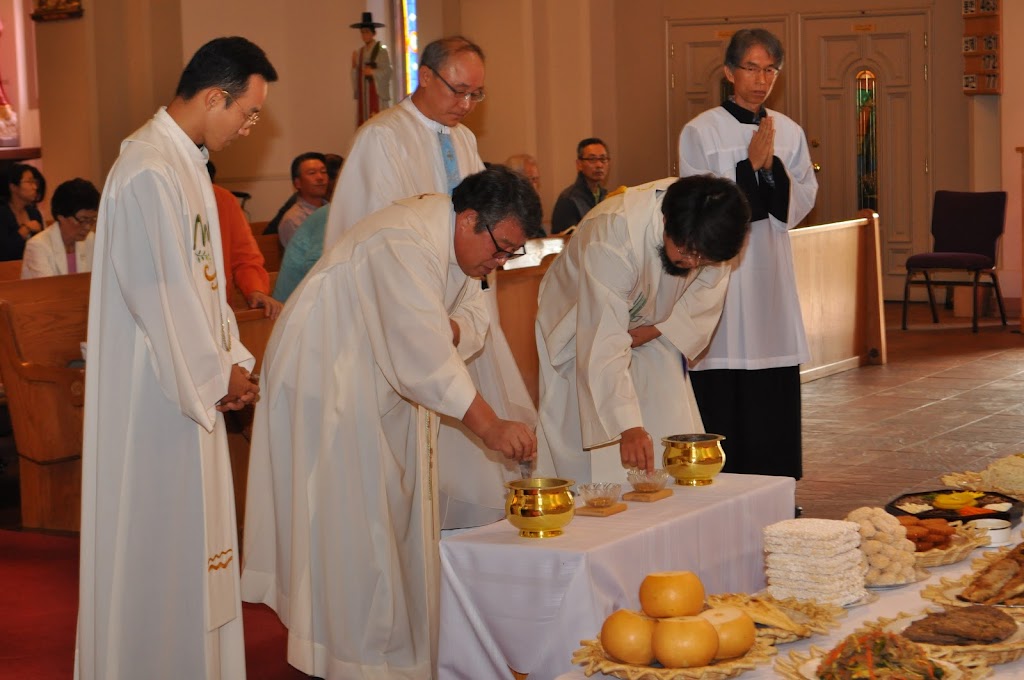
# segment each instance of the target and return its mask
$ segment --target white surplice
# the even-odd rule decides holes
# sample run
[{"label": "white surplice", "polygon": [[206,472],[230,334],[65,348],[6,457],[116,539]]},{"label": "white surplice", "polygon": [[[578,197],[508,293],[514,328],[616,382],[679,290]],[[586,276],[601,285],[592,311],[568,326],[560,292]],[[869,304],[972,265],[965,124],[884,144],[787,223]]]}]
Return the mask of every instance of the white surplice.
[{"label": "white surplice", "polygon": [[[462,124],[449,128],[425,117],[408,98],[375,116],[359,129],[343,168],[329,212],[325,234],[325,251],[359,220],[398,199],[426,192],[448,193],[448,184],[437,134],[450,134],[461,178],[484,169],[473,133]],[[518,466],[507,463],[501,454],[489,450],[457,420],[443,417],[439,435],[441,510],[442,527],[446,529],[479,526],[504,518],[505,482],[519,477]],[[483,292],[475,308],[467,307],[453,318],[461,328],[459,349],[483,398],[492,406],[499,417],[535,424],[537,413],[500,325],[496,296],[496,277],[491,275],[489,288]]]},{"label": "white surplice", "polygon": [[[661,207],[665,191],[678,178],[669,178],[632,188],[604,200],[588,213],[561,255],[553,261],[541,283],[536,327],[540,365],[539,453],[542,462],[551,456],[557,476],[582,481],[624,482],[626,478],[616,441],[624,430],[643,425],[654,439],[656,454],[660,452],[660,437],[704,430],[683,362],[683,356],[694,357],[705,348],[718,322],[730,277],[729,263],[693,268],[686,277],[665,274],[657,249],[663,243],[664,223]],[[630,328],[653,324],[663,335],[631,350]]]},{"label": "white surplice", "polygon": [[253,357],[238,341],[230,308],[226,305],[218,216],[206,165],[207,157],[163,109],[122,143],[121,154],[107,178],[100,204],[90,298],[83,450],[80,597],[75,676],[84,680],[191,679],[244,679],[245,673],[233,490],[224,421],[214,404],[226,394],[232,363],[252,368]]},{"label": "white surplice", "polygon": [[[787,219],[783,221],[772,215],[752,223],[749,237],[735,264],[720,325],[705,355],[690,367],[694,370],[713,369],[734,369],[755,370],[797,365],[810,360],[796,286],[789,231],[813,209],[817,186],[803,130],[793,121],[779,112],[768,110],[774,125],[774,155],[782,161],[789,178],[790,188]],[[680,176],[709,173],[736,181],[736,164],[748,158],[748,147],[757,125],[740,123],[724,107],[716,107],[697,116],[684,127],[679,140]]]},{"label": "white surplice", "polygon": [[449,196],[433,194],[400,201],[362,221],[324,256],[291,295],[268,343],[262,370],[262,399],[256,410],[250,459],[242,585],[245,600],[268,603],[288,627],[288,661],[303,672],[330,680],[379,679],[425,680],[431,678],[436,636],[439,578],[435,430],[437,418],[426,409],[461,419],[477,392],[453,342],[448,316],[480,294],[479,283],[464,274],[456,262],[453,243],[454,214]]}]

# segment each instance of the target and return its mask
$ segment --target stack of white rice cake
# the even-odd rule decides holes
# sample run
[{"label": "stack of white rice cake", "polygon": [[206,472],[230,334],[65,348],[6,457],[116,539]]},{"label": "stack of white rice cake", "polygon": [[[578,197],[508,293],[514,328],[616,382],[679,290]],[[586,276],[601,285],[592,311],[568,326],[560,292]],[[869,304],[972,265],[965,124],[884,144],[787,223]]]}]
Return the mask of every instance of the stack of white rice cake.
[{"label": "stack of white rice cake", "polygon": [[800,600],[811,600],[843,606],[853,603],[865,596],[865,580],[866,566],[860,548],[860,536],[857,523],[845,521],[807,518],[780,521],[764,528],[768,589],[769,594],[778,599],[794,597]]}]

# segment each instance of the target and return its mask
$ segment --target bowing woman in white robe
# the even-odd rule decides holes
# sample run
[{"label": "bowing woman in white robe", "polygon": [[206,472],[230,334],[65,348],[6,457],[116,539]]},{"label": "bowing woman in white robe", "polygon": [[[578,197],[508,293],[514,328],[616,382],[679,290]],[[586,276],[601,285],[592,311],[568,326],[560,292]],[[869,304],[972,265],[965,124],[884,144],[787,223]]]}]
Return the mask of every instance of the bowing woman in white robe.
[{"label": "bowing woman in white robe", "polygon": [[[222,411],[254,402],[259,390],[247,379],[254,357],[239,343],[231,309],[227,306],[217,208],[206,168],[208,148],[219,149],[248,130],[276,74],[260,48],[242,38],[221,38],[204,45],[189,64],[174,100],[122,143],[121,154],[108,175],[100,203],[90,297],[82,470],[81,554],[75,677],[84,680],[242,680],[246,677],[233,486]],[[212,60],[231,72],[233,78],[204,69]]]},{"label": "bowing woman in white robe", "polygon": [[541,283],[536,327],[541,379],[538,439],[539,461],[549,452],[558,476],[585,481],[625,482],[627,466],[658,467],[654,452],[664,435],[704,431],[682,359],[696,356],[704,349],[719,320],[730,276],[729,260],[741,249],[750,215],[745,200],[734,183],[708,176],[664,179],[613,194],[589,212],[562,254],[554,260]]},{"label": "bowing woman in white robe", "polygon": [[[473,133],[459,121],[476,105],[473,93],[482,92],[484,65],[480,48],[460,37],[438,40],[423,49],[419,88],[410,96],[361,125],[348,154],[331,203],[325,234],[325,252],[360,219],[402,198],[427,192],[450,193],[462,178],[484,169]],[[505,482],[520,477],[520,470],[486,447],[458,421],[444,416],[439,437],[442,528],[447,529],[481,526],[504,518]],[[451,318],[461,329],[458,349],[482,395],[501,417],[536,423],[536,410],[500,325],[496,296],[496,276],[490,275],[488,287],[472,306],[466,305]],[[465,92],[456,97],[440,77]]]},{"label": "bowing woman in white robe", "polygon": [[707,431],[725,435],[726,471],[799,477],[802,473],[799,365],[810,358],[798,299],[789,232],[813,209],[817,188],[804,133],[793,120],[763,105],[778,77],[784,59],[781,45],[771,33],[762,29],[744,29],[735,33],[726,52],[725,74],[735,87],[733,99],[692,119],[682,130],[679,141],[680,175],[710,172],[736,181],[748,196],[752,214],[751,236],[736,263],[720,324],[705,355],[691,365],[691,378]]},{"label": "bowing woman in white robe", "polygon": [[[288,662],[305,673],[330,680],[373,678],[425,680],[433,677],[439,602],[437,462],[437,413],[461,420],[489,446],[514,460],[533,459],[536,441],[529,426],[497,418],[479,394],[455,346],[449,316],[481,293],[476,279],[504,260],[496,254],[486,223],[502,249],[515,250],[540,226],[540,204],[528,181],[504,169],[492,169],[467,178],[454,195],[428,194],[396,202],[365,219],[323,256],[290,297],[268,343],[262,373],[265,398],[257,405],[250,460],[242,585],[245,600],[268,603],[288,628]],[[515,213],[504,203],[514,182],[517,195]]]}]

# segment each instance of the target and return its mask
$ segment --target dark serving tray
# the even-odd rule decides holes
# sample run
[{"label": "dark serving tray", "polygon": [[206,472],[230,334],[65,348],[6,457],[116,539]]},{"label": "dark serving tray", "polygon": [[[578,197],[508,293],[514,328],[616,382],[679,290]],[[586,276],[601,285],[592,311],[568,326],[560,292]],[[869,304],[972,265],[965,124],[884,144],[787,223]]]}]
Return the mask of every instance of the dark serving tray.
[{"label": "dark serving tray", "polygon": [[897,507],[898,505],[909,502],[914,503],[930,504],[932,499],[937,495],[957,493],[964,490],[958,489],[943,489],[939,490],[919,492],[901,495],[886,504],[885,508],[887,512],[896,516],[905,515],[912,515],[922,519],[929,518],[941,518],[950,521],[960,520],[966,522],[979,519],[1005,519],[1010,521],[1012,526],[1018,524],[1024,511],[1024,503],[1017,499],[997,492],[983,492],[985,495],[977,499],[976,506],[980,507],[987,504],[1008,502],[1012,504],[1008,511],[995,511],[985,514],[979,514],[961,515],[957,510],[939,509],[935,508],[918,513],[911,513]]}]

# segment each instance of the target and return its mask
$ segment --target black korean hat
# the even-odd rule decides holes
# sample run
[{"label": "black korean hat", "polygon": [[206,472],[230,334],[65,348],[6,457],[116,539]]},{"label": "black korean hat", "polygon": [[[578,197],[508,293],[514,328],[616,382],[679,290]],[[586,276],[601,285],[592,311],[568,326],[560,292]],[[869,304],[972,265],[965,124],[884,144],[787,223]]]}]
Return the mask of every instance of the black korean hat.
[{"label": "black korean hat", "polygon": [[384,24],[373,21],[372,12],[362,12],[362,20],[358,23],[350,25],[351,28],[356,28],[360,29],[365,28],[373,28],[384,27]]}]

